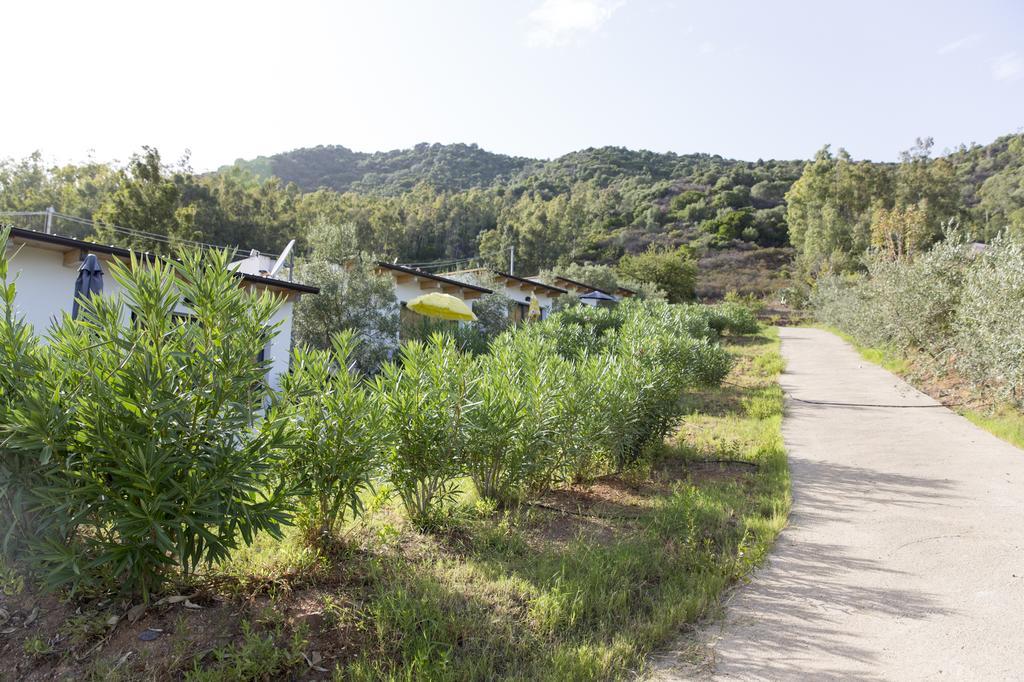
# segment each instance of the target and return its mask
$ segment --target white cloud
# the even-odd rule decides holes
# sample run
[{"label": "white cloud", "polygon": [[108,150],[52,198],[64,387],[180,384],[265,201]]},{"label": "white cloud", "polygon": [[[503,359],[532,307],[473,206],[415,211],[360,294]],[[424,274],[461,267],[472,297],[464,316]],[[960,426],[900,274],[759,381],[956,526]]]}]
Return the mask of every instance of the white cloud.
[{"label": "white cloud", "polygon": [[1015,52],[1010,52],[1000,56],[993,60],[992,65],[992,76],[994,80],[1001,81],[1011,81],[1016,80],[1024,74],[1024,60]]},{"label": "white cloud", "polygon": [[624,0],[544,0],[541,4],[529,13],[528,18],[530,25],[526,37],[528,45],[532,47],[558,47],[577,43],[583,35],[598,31],[626,1]]},{"label": "white cloud", "polygon": [[937,50],[937,54],[942,55],[948,54],[970,45],[977,41],[981,36],[978,34],[971,34],[953,41],[942,46]]}]

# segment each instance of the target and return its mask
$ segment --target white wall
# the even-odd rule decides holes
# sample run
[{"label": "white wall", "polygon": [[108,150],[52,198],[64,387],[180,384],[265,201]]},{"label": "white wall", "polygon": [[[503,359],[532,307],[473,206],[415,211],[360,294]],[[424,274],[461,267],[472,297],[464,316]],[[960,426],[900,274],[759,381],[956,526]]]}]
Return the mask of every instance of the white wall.
[{"label": "white wall", "polygon": [[[53,321],[59,318],[63,312],[71,312],[73,305],[73,295],[79,265],[76,261],[71,267],[63,265],[63,252],[34,247],[29,244],[9,244],[8,255],[14,255],[10,267],[10,274],[17,277],[16,284],[17,289],[16,308],[33,327],[37,335],[46,335]],[[113,295],[119,294],[122,288],[108,273],[109,266],[102,262],[104,292]]]},{"label": "white wall", "polygon": [[268,374],[268,380],[272,388],[276,389],[280,388],[280,377],[288,372],[290,365],[290,359],[292,332],[292,322],[293,300],[285,300],[272,318],[272,323],[281,322],[276,334],[269,342],[266,356],[270,363],[270,368]]},{"label": "white wall", "polygon": [[[10,265],[10,276],[17,276],[16,310],[34,327],[35,334],[42,336],[47,334],[52,322],[64,312],[70,313],[72,309],[74,288],[78,273],[78,262],[69,267],[63,264],[63,252],[36,247],[29,243],[17,244],[8,243],[8,255],[14,255]],[[277,387],[280,376],[288,371],[289,365],[293,302],[285,301],[272,320],[282,323],[276,336],[270,342],[267,349],[267,357],[272,361],[268,376],[271,386]],[[103,295],[115,296],[121,293],[122,288],[109,273],[109,263],[101,261],[103,272]],[[130,314],[126,310],[124,323],[127,323]],[[260,349],[254,349],[255,355]]]}]

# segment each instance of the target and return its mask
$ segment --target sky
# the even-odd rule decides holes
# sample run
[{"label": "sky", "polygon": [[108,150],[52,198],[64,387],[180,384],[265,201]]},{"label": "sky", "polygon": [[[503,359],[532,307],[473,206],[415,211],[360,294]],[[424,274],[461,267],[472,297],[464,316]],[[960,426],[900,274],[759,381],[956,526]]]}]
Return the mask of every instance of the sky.
[{"label": "sky", "polygon": [[340,144],[362,152],[406,148],[420,142],[475,143],[490,151],[548,159],[581,148],[609,145],[682,153],[703,152],[741,159],[808,158],[826,143],[845,148],[858,159],[893,160],[919,136],[933,136],[937,151],[1024,130],[1024,1],[860,1],[854,2],[722,0],[405,0],[248,2],[177,0],[173,3],[33,0],[0,5],[0,26],[4,26],[0,157],[22,157],[38,149],[52,161],[124,160],[143,145],[156,146],[169,162],[190,151],[192,167],[203,172],[234,161],[308,146]]}]

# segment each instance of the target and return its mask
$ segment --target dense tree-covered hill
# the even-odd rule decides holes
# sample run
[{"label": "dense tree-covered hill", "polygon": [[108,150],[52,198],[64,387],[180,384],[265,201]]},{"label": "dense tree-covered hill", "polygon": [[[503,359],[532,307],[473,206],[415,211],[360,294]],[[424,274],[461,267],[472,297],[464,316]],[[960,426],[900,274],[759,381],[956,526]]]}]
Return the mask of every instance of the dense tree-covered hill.
[{"label": "dense tree-covered hill", "polygon": [[301,190],[312,191],[323,188],[338,192],[355,191],[394,195],[410,190],[419,183],[426,183],[438,190],[457,191],[489,186],[512,176],[531,163],[530,159],[509,156],[486,151],[473,144],[454,144],[448,145],[420,143],[413,148],[371,153],[356,152],[344,146],[333,145],[304,148],[250,160],[237,160],[233,166],[247,170],[264,179],[276,177],[287,183],[295,183]]}]

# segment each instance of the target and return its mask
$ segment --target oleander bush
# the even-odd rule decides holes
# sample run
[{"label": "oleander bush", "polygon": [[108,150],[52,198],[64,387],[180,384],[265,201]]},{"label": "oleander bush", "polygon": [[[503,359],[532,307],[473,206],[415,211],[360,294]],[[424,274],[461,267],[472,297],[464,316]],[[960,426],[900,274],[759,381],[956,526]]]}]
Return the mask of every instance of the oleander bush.
[{"label": "oleander bush", "polygon": [[477,378],[472,356],[459,352],[451,338],[437,333],[426,342],[412,341],[403,346],[398,362],[385,364],[373,387],[380,399],[388,431],[394,436],[386,464],[386,474],[392,487],[401,500],[410,519],[418,526],[428,528],[436,524],[445,506],[454,499],[458,490],[458,480],[466,470],[465,453],[471,420],[476,406],[472,398]]},{"label": "oleander bush", "polygon": [[554,466],[552,445],[559,374],[555,364],[557,358],[544,347],[520,343],[506,343],[479,358],[475,369],[478,376],[471,399],[475,404],[467,424],[468,434],[465,454],[467,470],[482,497],[504,504],[516,501],[531,487],[542,487]]},{"label": "oleander bush", "polygon": [[882,254],[870,254],[866,260],[866,272],[852,275],[827,275],[818,280],[808,302],[817,319],[848,334],[862,345],[884,347],[903,352],[920,352],[940,363],[951,362],[978,386],[994,396],[1021,404],[1024,400],[1024,315],[1024,245],[1005,237],[997,238],[980,250],[973,248],[960,233],[948,231],[945,240],[913,258],[894,259]]},{"label": "oleander bush", "polygon": [[718,384],[730,369],[729,355],[716,343],[720,330],[741,333],[748,321],[736,310],[629,300],[612,309],[576,307],[491,337],[483,349],[465,350],[452,334],[436,333],[424,341],[410,341],[373,376],[360,371],[355,330],[334,334],[328,349],[295,347],[290,371],[276,391],[266,381],[268,366],[256,353],[277,330],[273,321],[280,300],[241,289],[224,253],[190,253],[177,260],[109,266],[123,292],[83,300],[79,319],[63,316],[41,341],[16,313],[16,285],[8,276],[6,255],[0,255],[0,358],[8,369],[0,375],[0,518],[5,552],[36,572],[46,586],[88,590],[122,590],[148,599],[170,581],[223,558],[263,530],[278,536],[282,525],[297,522],[309,543],[327,544],[363,512],[362,501],[379,487],[396,495],[410,520],[422,530],[435,529],[470,481],[482,498],[507,506],[555,486],[587,480],[637,464],[675,428],[685,409],[684,394],[695,387]]},{"label": "oleander bush", "polygon": [[[51,588],[122,588],[146,599],[172,576],[227,557],[230,551],[262,530],[275,534],[288,519],[287,492],[278,475],[282,451],[292,444],[287,419],[277,410],[259,414],[272,396],[265,380],[267,366],[254,351],[267,343],[279,301],[268,295],[251,295],[239,287],[226,253],[188,254],[179,261],[159,261],[149,266],[110,264],[109,273],[124,289],[120,296],[100,296],[81,301],[79,320],[66,315],[49,330],[45,343],[31,340],[13,312],[14,286],[5,279],[2,355],[18,362],[19,369],[4,378],[0,495],[4,502],[2,518],[8,551],[35,568],[42,581]],[[190,314],[179,314],[181,300],[189,301]]]},{"label": "oleander bush", "polygon": [[390,445],[391,437],[379,394],[367,389],[356,371],[356,339],[353,331],[346,330],[335,335],[329,351],[300,348],[293,353],[290,373],[283,381],[281,407],[293,423],[295,446],[287,451],[283,472],[296,493],[297,519],[308,539],[329,542],[343,521],[357,517],[363,512],[362,495],[372,489]]}]

